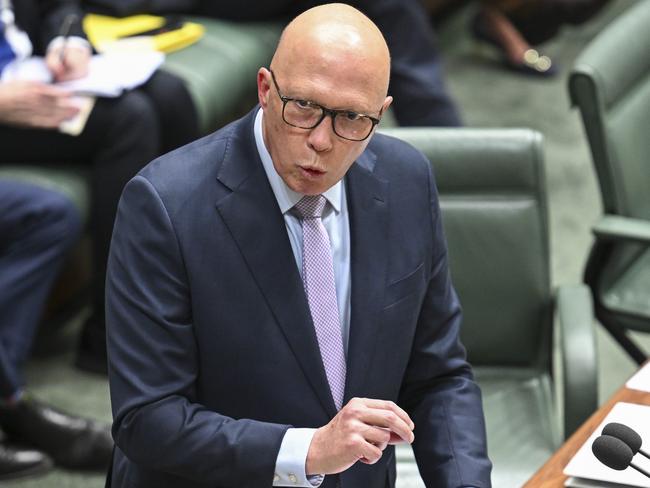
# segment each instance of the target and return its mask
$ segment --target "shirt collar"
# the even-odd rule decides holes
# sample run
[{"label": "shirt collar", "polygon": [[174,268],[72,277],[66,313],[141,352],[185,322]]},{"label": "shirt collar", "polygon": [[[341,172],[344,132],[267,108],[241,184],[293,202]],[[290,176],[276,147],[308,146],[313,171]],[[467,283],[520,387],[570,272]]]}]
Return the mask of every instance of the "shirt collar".
[{"label": "shirt collar", "polygon": [[[256,115],[254,126],[254,132],[257,149],[261,159],[268,179],[280,208],[283,214],[290,210],[304,195],[296,192],[289,188],[275,169],[271,156],[264,142],[262,125],[263,113],[261,106]],[[323,195],[337,214],[341,211],[343,194],[342,189],[342,181],[338,181],[335,185],[328,189]]]}]

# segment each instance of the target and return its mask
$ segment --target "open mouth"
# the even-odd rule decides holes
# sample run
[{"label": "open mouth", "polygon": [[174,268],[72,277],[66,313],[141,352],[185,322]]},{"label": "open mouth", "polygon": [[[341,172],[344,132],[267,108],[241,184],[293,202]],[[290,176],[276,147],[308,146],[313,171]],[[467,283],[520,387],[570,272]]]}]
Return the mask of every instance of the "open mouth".
[{"label": "open mouth", "polygon": [[317,169],[304,167],[300,167],[301,171],[306,175],[309,177],[316,178],[321,176],[325,174],[325,172]]}]

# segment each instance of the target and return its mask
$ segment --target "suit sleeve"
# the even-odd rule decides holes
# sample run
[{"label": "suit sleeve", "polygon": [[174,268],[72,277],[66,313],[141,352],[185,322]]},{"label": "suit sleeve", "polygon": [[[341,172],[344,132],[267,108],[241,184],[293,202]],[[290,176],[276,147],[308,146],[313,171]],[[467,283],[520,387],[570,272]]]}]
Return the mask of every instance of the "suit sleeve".
[{"label": "suit sleeve", "polygon": [[428,286],[418,320],[411,356],[400,394],[400,401],[416,424],[413,448],[420,472],[427,486],[452,488],[467,487],[490,487],[491,464],[487,456],[486,435],[480,390],[474,380],[470,365],[466,362],[466,353],[459,336],[462,317],[460,303],[452,285],[449,270],[446,244],[443,231],[437,194],[430,167],[427,160],[432,234],[432,255]]},{"label": "suit sleeve", "polygon": [[283,437],[289,426],[244,419],[235,420],[210,410],[197,401],[196,380],[200,373],[195,336],[193,330],[189,286],[178,241],[172,223],[163,202],[150,182],[141,176],[137,176],[126,186],[119,205],[108,265],[106,293],[110,388],[114,420],[113,435],[117,445],[131,461],[151,470],[157,470],[217,486],[256,486],[272,484],[275,464]]}]

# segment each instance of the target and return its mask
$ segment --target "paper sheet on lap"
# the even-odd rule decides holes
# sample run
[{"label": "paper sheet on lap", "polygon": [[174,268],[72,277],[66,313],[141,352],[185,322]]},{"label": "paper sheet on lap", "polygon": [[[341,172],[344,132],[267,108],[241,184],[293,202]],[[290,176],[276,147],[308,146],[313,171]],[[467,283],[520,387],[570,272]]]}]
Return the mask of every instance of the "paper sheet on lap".
[{"label": "paper sheet on lap", "polygon": [[[143,52],[118,52],[94,55],[90,62],[89,73],[86,77],[76,80],[55,84],[76,94],[90,95],[104,97],[116,97],[122,94],[124,90],[128,90],[144,84],[164,61],[164,54],[156,51]],[[2,72],[2,82],[17,80],[30,80],[51,83],[52,77],[42,57],[32,57],[25,60],[11,62]]]}]

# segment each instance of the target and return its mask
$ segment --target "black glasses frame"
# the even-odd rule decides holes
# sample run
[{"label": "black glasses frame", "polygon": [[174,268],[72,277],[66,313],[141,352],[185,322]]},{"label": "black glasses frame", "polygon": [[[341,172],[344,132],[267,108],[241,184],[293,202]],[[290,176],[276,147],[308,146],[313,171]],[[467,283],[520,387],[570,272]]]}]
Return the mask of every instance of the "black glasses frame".
[{"label": "black glasses frame", "polygon": [[[269,69],[275,87],[279,97],[283,103],[282,116],[284,122],[293,127],[309,130],[316,128],[324,119],[327,115],[332,118],[332,127],[335,134],[343,139],[358,142],[363,141],[371,135],[373,130],[379,123],[380,119],[366,114],[355,112],[353,112],[360,116],[365,117],[370,120],[372,124],[366,136],[360,139],[355,139],[343,136],[336,131],[336,117],[341,114],[346,114],[352,112],[351,110],[347,110],[331,109],[311,101],[295,98],[287,97],[282,95],[273,71]],[[307,102],[312,106],[320,109],[322,112],[321,116],[316,123],[309,127],[298,126],[287,121],[284,114],[287,103],[293,101],[300,101]]]}]

